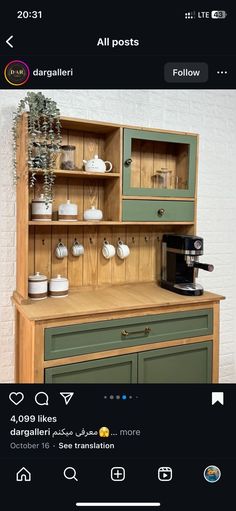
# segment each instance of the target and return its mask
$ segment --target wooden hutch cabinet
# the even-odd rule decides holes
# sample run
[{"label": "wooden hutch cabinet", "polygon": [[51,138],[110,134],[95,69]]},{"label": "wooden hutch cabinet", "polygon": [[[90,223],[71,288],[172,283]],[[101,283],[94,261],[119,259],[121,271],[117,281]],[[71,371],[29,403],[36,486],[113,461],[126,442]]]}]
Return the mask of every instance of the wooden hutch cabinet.
[{"label": "wooden hutch cabinet", "polygon": [[[76,146],[76,171],[55,169],[55,196],[53,204],[53,219],[48,221],[32,221],[31,216],[31,200],[41,193],[40,170],[37,184],[33,191],[28,187],[27,150],[27,115],[23,114],[20,122],[18,136],[17,231],[17,287],[13,297],[16,308],[16,381],[23,383],[209,383],[218,381],[219,323],[219,302],[223,297],[207,292],[200,296],[182,296],[159,287],[161,264],[161,244],[163,233],[194,234],[196,227],[196,184],[198,135],[193,134],[122,126],[113,124],[62,117],[63,143]],[[70,279],[69,297],[33,301],[28,298],[28,275],[39,272],[50,277],[60,274]],[[111,259],[104,259],[101,251],[104,239],[116,246],[120,239],[130,246],[130,256],[122,261],[116,255]],[[83,161],[92,158],[96,155],[113,163],[112,172],[101,174],[84,172]],[[58,205],[69,199],[79,205],[78,221],[58,221],[57,215]],[[94,205],[103,211],[103,220],[98,222],[83,221],[83,211]],[[55,257],[55,248],[60,240],[68,247],[69,255],[61,260]],[[75,239],[84,245],[84,256],[74,257],[70,250]]]}]

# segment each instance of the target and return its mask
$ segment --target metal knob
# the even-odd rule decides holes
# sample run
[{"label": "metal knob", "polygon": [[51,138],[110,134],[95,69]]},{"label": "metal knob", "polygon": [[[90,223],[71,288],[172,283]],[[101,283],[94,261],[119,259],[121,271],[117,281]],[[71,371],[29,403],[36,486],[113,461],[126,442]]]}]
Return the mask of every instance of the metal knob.
[{"label": "metal knob", "polygon": [[130,166],[132,162],[132,158],[129,158],[125,160],[125,164],[126,166]]},{"label": "metal knob", "polygon": [[163,216],[165,213],[165,209],[161,208],[157,211],[157,215],[159,216]]}]

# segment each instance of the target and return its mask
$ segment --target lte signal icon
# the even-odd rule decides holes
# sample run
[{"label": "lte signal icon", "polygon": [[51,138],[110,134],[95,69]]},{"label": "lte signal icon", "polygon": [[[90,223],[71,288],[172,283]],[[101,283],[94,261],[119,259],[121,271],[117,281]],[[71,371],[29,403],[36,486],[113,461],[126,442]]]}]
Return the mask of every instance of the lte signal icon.
[{"label": "lte signal icon", "polygon": [[189,20],[190,19],[194,19],[195,17],[195,11],[191,11],[193,12],[185,12],[185,19]]}]

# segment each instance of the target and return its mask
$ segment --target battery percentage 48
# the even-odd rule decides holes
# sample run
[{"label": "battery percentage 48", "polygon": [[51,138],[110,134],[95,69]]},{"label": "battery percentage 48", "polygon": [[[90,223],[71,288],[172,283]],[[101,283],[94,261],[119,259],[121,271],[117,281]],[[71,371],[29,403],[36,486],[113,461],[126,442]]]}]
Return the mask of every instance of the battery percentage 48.
[{"label": "battery percentage 48", "polygon": [[223,10],[219,11],[220,10],[214,10],[216,11],[211,11],[211,18],[216,19],[225,19],[227,15],[227,12]]}]

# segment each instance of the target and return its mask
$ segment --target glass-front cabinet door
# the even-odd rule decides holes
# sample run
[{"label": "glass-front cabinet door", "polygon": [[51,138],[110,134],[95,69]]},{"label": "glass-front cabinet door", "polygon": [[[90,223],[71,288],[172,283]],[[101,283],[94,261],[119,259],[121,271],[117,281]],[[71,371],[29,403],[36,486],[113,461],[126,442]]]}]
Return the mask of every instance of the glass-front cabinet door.
[{"label": "glass-front cabinet door", "polygon": [[194,197],[197,151],[197,135],[189,135],[174,133],[149,131],[136,129],[128,129],[124,128],[124,150],[123,173],[123,195],[136,196]]}]

